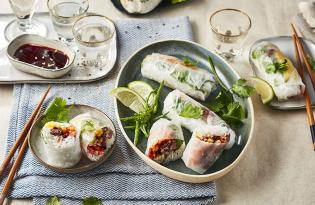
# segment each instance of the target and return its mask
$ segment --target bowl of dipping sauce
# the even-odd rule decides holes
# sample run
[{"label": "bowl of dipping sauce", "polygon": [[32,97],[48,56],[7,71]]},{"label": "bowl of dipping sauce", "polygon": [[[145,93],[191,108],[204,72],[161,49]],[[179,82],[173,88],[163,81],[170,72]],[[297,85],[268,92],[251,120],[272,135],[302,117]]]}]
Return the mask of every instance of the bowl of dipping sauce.
[{"label": "bowl of dipping sauce", "polygon": [[24,72],[37,75],[46,78],[58,78],[64,75],[69,72],[72,67],[73,62],[75,58],[75,52],[70,48],[66,45],[60,42],[42,37],[37,35],[28,34],[24,34],[15,38],[15,39],[11,41],[7,48],[7,55],[11,64],[17,69]]}]

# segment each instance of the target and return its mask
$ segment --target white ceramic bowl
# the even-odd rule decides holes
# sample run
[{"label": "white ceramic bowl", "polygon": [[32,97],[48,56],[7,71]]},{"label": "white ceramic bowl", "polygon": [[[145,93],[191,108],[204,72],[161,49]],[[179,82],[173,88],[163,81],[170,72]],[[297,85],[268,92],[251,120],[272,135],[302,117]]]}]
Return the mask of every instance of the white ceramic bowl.
[{"label": "white ceramic bowl", "polygon": [[[48,39],[37,35],[27,34],[19,36],[12,40],[9,44],[7,48],[7,55],[11,64],[17,69],[24,72],[37,75],[46,78],[58,78],[66,74],[72,68],[72,64],[75,58],[75,52],[70,48],[66,45],[62,43],[55,40]],[[60,51],[67,55],[69,59],[66,65],[62,68],[57,70],[47,69],[37,66],[20,61],[14,58],[14,55],[17,49],[24,44],[32,44],[39,45],[59,50]]]}]

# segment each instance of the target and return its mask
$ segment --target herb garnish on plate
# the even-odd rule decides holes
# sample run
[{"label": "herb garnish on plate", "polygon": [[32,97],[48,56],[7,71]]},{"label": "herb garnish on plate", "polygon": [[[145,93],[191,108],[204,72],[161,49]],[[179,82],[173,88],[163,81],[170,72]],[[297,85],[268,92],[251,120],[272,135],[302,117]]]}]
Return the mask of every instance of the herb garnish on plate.
[{"label": "herb garnish on plate", "polygon": [[51,121],[64,122],[68,122],[70,119],[69,115],[71,107],[67,107],[67,103],[66,100],[60,97],[56,97],[49,105],[45,112],[41,121],[44,124]]}]

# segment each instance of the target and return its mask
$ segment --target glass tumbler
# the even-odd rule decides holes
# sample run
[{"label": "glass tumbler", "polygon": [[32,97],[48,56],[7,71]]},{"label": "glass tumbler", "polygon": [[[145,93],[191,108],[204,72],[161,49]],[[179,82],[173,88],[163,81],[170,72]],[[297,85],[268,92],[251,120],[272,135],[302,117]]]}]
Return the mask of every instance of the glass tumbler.
[{"label": "glass tumbler", "polygon": [[73,34],[81,55],[81,64],[85,67],[93,67],[97,68],[105,66],[110,52],[110,44],[114,39],[113,37],[115,33],[115,26],[113,22],[108,18],[104,16],[98,15],[88,15],[77,20],[73,27]]},{"label": "glass tumbler", "polygon": [[88,0],[48,0],[47,4],[49,11],[54,27],[55,30],[58,35],[59,40],[63,42],[68,43],[72,42],[74,38],[72,31],[72,29],[74,22],[85,15],[89,7],[89,4]]},{"label": "glass tumbler", "polygon": [[215,50],[218,54],[224,58],[229,61],[233,61],[236,56],[240,55],[242,51],[242,47],[248,33],[251,27],[251,20],[249,16],[244,12],[240,10],[234,9],[222,9],[214,12],[210,17],[210,26],[213,34],[213,38],[215,45]]}]

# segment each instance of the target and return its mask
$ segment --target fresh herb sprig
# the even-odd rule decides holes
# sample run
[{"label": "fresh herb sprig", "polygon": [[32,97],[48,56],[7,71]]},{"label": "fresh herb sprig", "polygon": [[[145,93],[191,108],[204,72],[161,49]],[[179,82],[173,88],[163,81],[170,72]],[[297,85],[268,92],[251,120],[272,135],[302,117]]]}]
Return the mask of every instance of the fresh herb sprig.
[{"label": "fresh herb sprig", "polygon": [[[134,129],[134,143],[136,146],[139,142],[141,133],[147,138],[148,137],[150,128],[152,123],[158,119],[166,117],[165,116],[165,114],[159,115],[157,115],[159,100],[162,91],[164,86],[164,81],[160,84],[159,88],[152,91],[145,101],[144,110],[138,113],[134,113],[133,115],[128,117],[120,118],[120,120],[129,124],[123,128],[128,129]],[[152,97],[150,96],[154,96],[154,100],[151,106],[149,103],[149,99]]]},{"label": "fresh herb sprig", "polygon": [[208,105],[210,109],[218,115],[230,125],[235,126],[242,124],[242,120],[246,118],[246,113],[244,109],[239,102],[234,100],[233,93],[241,97],[248,97],[254,92],[254,88],[246,85],[246,80],[242,79],[236,81],[230,90],[226,87],[220,79],[217,73],[213,61],[209,55],[208,60],[213,73],[221,88],[221,90],[214,99],[210,101],[209,105]]},{"label": "fresh herb sprig", "polygon": [[288,60],[286,59],[281,60],[283,61],[276,61],[267,65],[266,68],[266,72],[269,73],[281,73],[283,74],[288,68]]},{"label": "fresh herb sprig", "polygon": [[[85,205],[102,205],[102,204],[101,200],[96,197],[90,196],[92,197],[89,197],[82,199],[82,204]],[[45,204],[48,205],[62,205],[61,200],[56,196],[52,196],[54,197],[51,197],[47,200]]]},{"label": "fresh herb sprig", "polygon": [[198,65],[198,61],[193,61],[188,58],[189,57],[184,57],[182,62],[183,62],[184,65],[189,66],[194,66]]},{"label": "fresh herb sprig", "polygon": [[64,99],[60,97],[56,97],[49,105],[45,112],[41,121],[42,124],[44,124],[50,121],[64,122],[68,122],[70,119],[70,118],[69,114],[72,107],[73,106],[67,107],[67,101]]},{"label": "fresh herb sprig", "polygon": [[313,71],[314,69],[315,71],[315,60],[309,55],[307,55],[307,59]]}]

